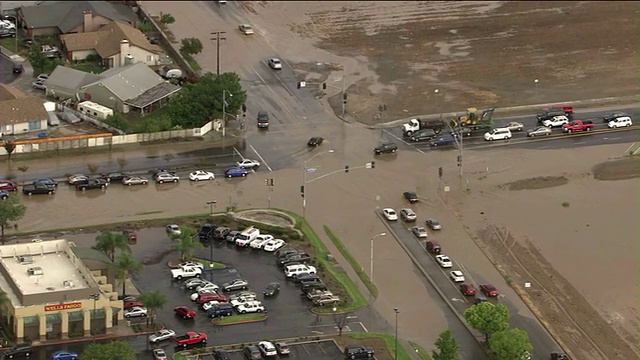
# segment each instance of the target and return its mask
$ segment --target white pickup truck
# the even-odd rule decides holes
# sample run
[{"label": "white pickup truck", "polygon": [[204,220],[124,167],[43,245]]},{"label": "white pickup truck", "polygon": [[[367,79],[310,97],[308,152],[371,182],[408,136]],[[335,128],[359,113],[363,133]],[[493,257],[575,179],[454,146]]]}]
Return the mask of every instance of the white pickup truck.
[{"label": "white pickup truck", "polygon": [[182,267],[177,269],[173,269],[171,270],[172,276],[173,279],[178,280],[182,280],[183,278],[187,278],[200,277],[202,274],[202,269],[199,267],[194,267]]},{"label": "white pickup truck", "polygon": [[569,120],[567,116],[554,116],[553,118],[546,120],[543,121],[542,124],[547,127],[561,127],[565,124],[569,124]]}]

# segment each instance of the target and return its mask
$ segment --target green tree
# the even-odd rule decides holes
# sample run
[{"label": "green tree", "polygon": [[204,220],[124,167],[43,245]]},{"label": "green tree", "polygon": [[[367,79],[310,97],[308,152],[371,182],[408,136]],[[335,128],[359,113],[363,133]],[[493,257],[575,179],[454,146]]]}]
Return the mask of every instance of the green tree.
[{"label": "green tree", "polygon": [[101,234],[96,237],[96,244],[93,248],[97,250],[101,251],[107,255],[113,261],[115,261],[115,256],[117,249],[125,252],[131,252],[129,245],[129,240],[125,234],[119,233],[115,233],[107,231],[103,231]]},{"label": "green tree", "polygon": [[183,55],[189,55],[189,56],[201,53],[203,49],[203,45],[199,38],[186,38],[181,40],[181,44],[180,51]]},{"label": "green tree", "polygon": [[8,159],[10,162],[12,153],[14,152],[16,148],[16,144],[12,141],[5,141],[3,145],[3,146],[7,153]]},{"label": "green tree", "polygon": [[457,360],[459,351],[460,348],[455,339],[448,329],[440,334],[435,343],[435,347],[438,349],[432,352],[432,356],[434,360]]},{"label": "green tree", "polygon": [[24,216],[26,212],[26,208],[21,202],[20,197],[16,196],[10,196],[5,200],[0,200],[0,232],[1,242],[3,246],[5,243],[5,229],[9,224],[11,222],[15,222],[19,220]]},{"label": "green tree", "polygon": [[194,230],[186,226],[180,226],[181,234],[175,238],[179,242],[173,246],[173,249],[181,252],[181,260],[186,261],[191,259],[195,250],[204,248],[203,244],[199,242],[194,240]]},{"label": "green tree", "polygon": [[171,24],[175,22],[175,18],[172,15],[167,13],[168,14],[162,14],[160,20],[161,23],[165,25],[167,25]]},{"label": "green tree", "polygon": [[149,318],[151,318],[151,324],[155,323],[156,316],[157,310],[161,309],[169,303],[169,299],[161,292],[156,290],[149,290],[141,293],[137,298],[140,302],[145,303],[145,307],[150,311],[150,315],[147,319],[147,326],[149,326]]},{"label": "green tree", "polygon": [[114,112],[113,115],[108,116],[106,120],[105,119],[105,123],[113,127],[121,130],[126,132],[130,129],[129,123],[122,113],[118,112]]},{"label": "green tree", "polygon": [[126,281],[132,273],[136,272],[143,269],[144,265],[133,257],[133,255],[129,252],[124,252],[119,254],[115,261],[113,265],[116,271],[116,276],[118,280],[122,283],[122,296],[126,296]]},{"label": "green tree", "polygon": [[92,343],[86,346],[83,351],[80,358],[82,359],[99,360],[135,360],[136,358],[135,350],[124,341],[119,340],[117,341],[113,341],[106,343]]},{"label": "green tree", "polygon": [[485,341],[489,341],[490,336],[495,333],[507,329],[509,317],[509,309],[503,304],[494,304],[490,302],[482,302],[468,308],[464,313],[464,318],[471,326],[485,335]]},{"label": "green tree", "polygon": [[495,332],[491,337],[489,341],[489,347],[493,354],[493,358],[496,360],[524,360],[533,348],[533,347],[529,341],[528,335],[525,331],[515,328],[502,331]]},{"label": "green tree", "polygon": [[29,52],[28,58],[34,70],[35,75],[45,72],[45,70],[49,65],[49,60],[44,53],[43,54],[38,46],[32,46]]}]

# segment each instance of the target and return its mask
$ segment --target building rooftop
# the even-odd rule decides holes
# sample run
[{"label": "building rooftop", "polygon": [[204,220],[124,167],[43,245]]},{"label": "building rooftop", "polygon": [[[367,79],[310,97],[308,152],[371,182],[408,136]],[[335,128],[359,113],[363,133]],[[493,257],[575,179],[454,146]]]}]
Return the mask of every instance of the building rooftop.
[{"label": "building rooftop", "polygon": [[41,303],[44,298],[53,302],[63,300],[73,300],[84,297],[83,293],[98,286],[89,270],[73,251],[69,243],[65,240],[51,240],[42,242],[5,245],[0,247],[0,274],[3,275],[0,280],[0,286],[15,306],[27,306]]}]

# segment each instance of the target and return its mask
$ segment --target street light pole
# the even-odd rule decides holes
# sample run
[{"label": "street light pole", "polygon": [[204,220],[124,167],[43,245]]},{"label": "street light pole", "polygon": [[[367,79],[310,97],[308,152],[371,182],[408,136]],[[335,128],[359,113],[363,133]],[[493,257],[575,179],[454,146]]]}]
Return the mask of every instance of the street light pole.
[{"label": "street light pole", "polygon": [[306,215],[307,183],[307,173],[309,169],[307,167],[307,163],[317,157],[321,155],[329,153],[333,153],[334,151],[335,150],[331,149],[330,150],[316,154],[310,158],[304,161],[303,170],[303,184],[301,193],[302,197],[302,205],[303,209],[302,213],[303,215],[303,219],[306,219]]},{"label": "street light pole", "polygon": [[436,105],[438,109],[439,114],[440,112],[439,119],[442,120],[442,111],[440,107],[440,102],[438,98],[439,89],[435,89],[434,92],[434,93],[436,96]]},{"label": "street light pole", "polygon": [[378,234],[371,237],[370,242],[370,279],[373,284],[374,264],[374,239],[381,236],[385,236],[387,232],[383,232]]},{"label": "street light pole", "polygon": [[347,100],[345,96],[346,96],[346,85],[345,83],[346,73],[343,65],[342,87],[342,109],[341,114],[342,112],[342,117],[344,117],[346,112],[346,104]]},{"label": "street light pole", "polygon": [[226,108],[227,106],[226,97],[227,92],[231,98],[234,95],[232,94],[228,91],[225,89],[223,89],[223,105],[222,109],[223,121],[223,126],[222,133],[223,139],[226,135]]},{"label": "street light pole", "polygon": [[398,318],[399,310],[398,308],[394,308],[395,316],[395,344],[394,349],[395,347],[395,353],[394,360],[397,360],[398,358]]},{"label": "street light pole", "polygon": [[534,79],[535,89],[535,95],[537,99],[538,96],[538,87],[539,79]]},{"label": "street light pole", "polygon": [[[96,303],[100,296],[100,294],[98,293],[94,293],[90,294],[90,299],[93,299],[93,316],[95,319],[96,313]],[[90,319],[90,332],[93,336],[93,342],[97,341],[96,340],[96,332],[94,328],[93,330],[93,319]]]}]

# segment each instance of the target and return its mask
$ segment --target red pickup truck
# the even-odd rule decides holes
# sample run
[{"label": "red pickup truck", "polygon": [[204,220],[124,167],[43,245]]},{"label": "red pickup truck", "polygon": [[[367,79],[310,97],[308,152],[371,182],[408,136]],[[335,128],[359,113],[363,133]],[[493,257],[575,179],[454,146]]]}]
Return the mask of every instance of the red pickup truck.
[{"label": "red pickup truck", "polygon": [[173,338],[177,345],[178,346],[186,347],[190,345],[201,344],[206,344],[207,340],[207,336],[205,333],[201,333],[192,331],[188,331],[185,335],[177,336]]},{"label": "red pickup truck", "polygon": [[574,120],[569,123],[563,125],[563,131],[569,133],[576,131],[591,131],[594,127],[594,125],[592,121],[582,120]]}]

